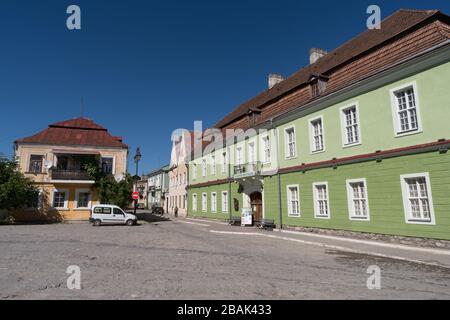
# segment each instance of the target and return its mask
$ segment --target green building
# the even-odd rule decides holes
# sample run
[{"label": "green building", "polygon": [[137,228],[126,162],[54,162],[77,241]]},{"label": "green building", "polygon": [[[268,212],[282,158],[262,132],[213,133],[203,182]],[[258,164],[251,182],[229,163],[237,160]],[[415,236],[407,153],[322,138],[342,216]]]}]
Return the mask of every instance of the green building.
[{"label": "green building", "polygon": [[[438,11],[400,10],[384,20],[380,30],[368,30],[329,53],[319,49],[311,49],[310,64],[286,79],[278,75],[269,75],[269,89],[241,105],[216,124],[217,131],[204,132],[204,140],[215,142],[209,144],[203,143],[202,152],[195,152],[189,164],[189,216],[227,220],[233,216],[239,216],[243,209],[251,209],[255,220],[273,219],[277,225],[343,230],[450,240],[450,97],[450,17]],[[221,143],[218,135],[237,130],[237,134]]]}]

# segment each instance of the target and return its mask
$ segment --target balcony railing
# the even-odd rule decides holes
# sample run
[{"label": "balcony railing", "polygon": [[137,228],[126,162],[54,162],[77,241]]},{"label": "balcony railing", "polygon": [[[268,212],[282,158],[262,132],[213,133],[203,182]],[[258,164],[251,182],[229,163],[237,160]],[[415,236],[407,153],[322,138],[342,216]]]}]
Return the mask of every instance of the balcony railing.
[{"label": "balcony railing", "polygon": [[261,162],[255,162],[251,163],[248,163],[234,166],[234,172],[233,177],[236,178],[243,178],[257,176],[261,174]]},{"label": "balcony railing", "polygon": [[52,170],[52,179],[55,180],[59,180],[80,181],[87,181],[92,180],[89,176],[86,171],[78,170]]}]

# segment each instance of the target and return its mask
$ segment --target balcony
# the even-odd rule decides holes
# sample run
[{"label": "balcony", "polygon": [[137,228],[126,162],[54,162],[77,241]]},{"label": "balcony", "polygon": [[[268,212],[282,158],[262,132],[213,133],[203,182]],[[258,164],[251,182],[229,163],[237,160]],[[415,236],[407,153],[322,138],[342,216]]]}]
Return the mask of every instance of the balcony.
[{"label": "balcony", "polygon": [[51,173],[52,180],[56,180],[75,181],[88,181],[92,180],[86,172],[82,170],[61,170],[53,169]]},{"label": "balcony", "polygon": [[240,165],[234,166],[233,178],[235,179],[239,179],[258,176],[261,174],[261,169],[262,167],[261,162],[255,162],[251,163],[248,163]]}]

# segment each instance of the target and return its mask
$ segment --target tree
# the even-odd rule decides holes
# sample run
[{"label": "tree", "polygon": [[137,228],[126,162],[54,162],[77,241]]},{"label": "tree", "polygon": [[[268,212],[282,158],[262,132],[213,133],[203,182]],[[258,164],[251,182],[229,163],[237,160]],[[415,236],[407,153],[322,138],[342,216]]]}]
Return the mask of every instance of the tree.
[{"label": "tree", "polygon": [[9,211],[24,208],[31,207],[36,204],[36,201],[39,196],[39,191],[33,183],[31,179],[26,178],[17,168],[17,163],[0,156],[0,210],[5,210]]},{"label": "tree", "polygon": [[83,163],[83,167],[91,178],[95,181],[94,187],[97,191],[99,198],[101,204],[111,204],[116,205],[122,208],[125,208],[129,206],[131,202],[131,195],[133,188],[133,178],[128,174],[125,175],[124,179],[118,181],[111,175],[104,174],[95,162],[90,162]]}]

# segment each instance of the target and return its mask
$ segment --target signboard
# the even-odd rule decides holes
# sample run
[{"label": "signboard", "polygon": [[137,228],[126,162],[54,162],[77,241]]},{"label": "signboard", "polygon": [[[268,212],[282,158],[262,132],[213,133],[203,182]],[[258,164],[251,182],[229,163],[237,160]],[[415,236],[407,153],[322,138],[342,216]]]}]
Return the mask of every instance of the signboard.
[{"label": "signboard", "polygon": [[241,214],[241,226],[252,226],[253,224],[253,216],[252,209],[250,208],[243,208]]},{"label": "signboard", "polygon": [[139,192],[133,192],[132,195],[132,199],[135,200],[139,200]]}]

